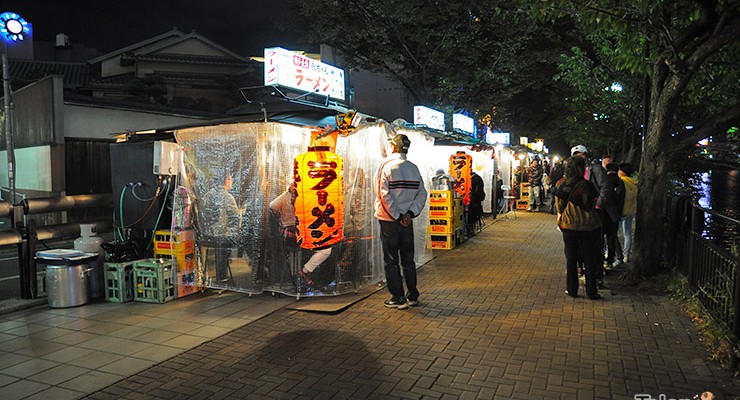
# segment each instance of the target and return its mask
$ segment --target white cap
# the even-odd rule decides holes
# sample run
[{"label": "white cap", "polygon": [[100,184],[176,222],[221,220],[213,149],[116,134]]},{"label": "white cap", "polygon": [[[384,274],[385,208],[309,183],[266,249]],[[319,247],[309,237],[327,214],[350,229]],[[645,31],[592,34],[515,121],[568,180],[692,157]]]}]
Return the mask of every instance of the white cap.
[{"label": "white cap", "polygon": [[588,152],[586,147],[583,145],[577,145],[573,147],[572,147],[570,153],[571,151],[571,156],[575,155],[577,153],[586,153]]}]

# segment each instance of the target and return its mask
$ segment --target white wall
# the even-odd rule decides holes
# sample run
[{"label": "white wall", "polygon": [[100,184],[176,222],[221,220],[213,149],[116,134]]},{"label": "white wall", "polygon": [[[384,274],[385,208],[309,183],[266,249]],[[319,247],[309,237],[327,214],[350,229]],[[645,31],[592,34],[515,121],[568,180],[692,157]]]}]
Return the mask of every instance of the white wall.
[{"label": "white wall", "polygon": [[[23,148],[14,150],[16,164],[15,165],[16,177],[15,181],[17,190],[22,192],[25,189],[48,192],[52,191],[52,183],[51,150],[50,146],[39,146],[36,147]],[[9,180],[6,167],[0,175],[0,186],[5,188],[9,187]],[[7,167],[7,151],[4,150],[0,152],[0,162]],[[5,198],[5,192],[2,197]]]}]

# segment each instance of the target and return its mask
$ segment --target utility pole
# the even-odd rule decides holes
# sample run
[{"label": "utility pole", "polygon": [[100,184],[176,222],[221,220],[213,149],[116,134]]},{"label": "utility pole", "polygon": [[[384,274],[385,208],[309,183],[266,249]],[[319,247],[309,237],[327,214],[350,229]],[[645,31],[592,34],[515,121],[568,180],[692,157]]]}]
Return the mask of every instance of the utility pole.
[{"label": "utility pole", "polygon": [[11,93],[9,67],[7,54],[3,52],[2,59],[4,106],[4,112],[5,130],[6,146],[8,170],[10,204],[15,205],[16,188],[15,181],[15,162],[13,142],[11,104]]}]

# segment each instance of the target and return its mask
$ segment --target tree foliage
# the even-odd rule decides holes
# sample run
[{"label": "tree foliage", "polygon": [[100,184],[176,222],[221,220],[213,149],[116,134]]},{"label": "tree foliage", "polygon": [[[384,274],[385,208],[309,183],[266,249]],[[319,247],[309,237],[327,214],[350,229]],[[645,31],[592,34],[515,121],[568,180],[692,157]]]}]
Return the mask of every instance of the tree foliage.
[{"label": "tree foliage", "polygon": [[637,0],[626,2],[618,0],[586,1],[556,0],[531,0],[533,10],[541,17],[552,20],[565,16],[574,19],[580,28],[584,30],[600,55],[612,60],[618,69],[647,76],[650,80],[649,117],[644,137],[640,168],[640,178],[637,223],[637,253],[636,266],[642,275],[652,275],[660,269],[664,234],[662,218],[669,177],[674,165],[681,160],[699,139],[726,131],[740,119],[740,108],[737,103],[737,68],[726,61],[737,60],[737,38],[740,34],[739,4],[737,0]]},{"label": "tree foliage", "polygon": [[560,55],[559,74],[555,77],[572,88],[572,94],[564,100],[569,110],[566,122],[566,140],[570,143],[578,143],[586,145],[593,155],[602,155],[609,154],[623,161],[627,161],[633,139],[641,132],[643,82],[634,74],[615,70],[612,66],[597,55],[578,47],[573,47],[570,52]]},{"label": "tree foliage", "polygon": [[[363,1],[309,0],[292,0],[295,12],[286,24],[305,27],[308,40],[313,43],[325,43],[337,49],[348,67],[382,73],[399,82],[409,91],[416,103],[471,111],[479,110],[480,116],[490,114],[493,126],[527,132],[542,130],[560,115],[558,95],[560,84],[552,81],[552,76],[557,72],[556,65],[561,36],[552,25],[534,23],[529,13],[519,7],[515,1],[487,0],[443,1],[439,0],[367,0]],[[540,107],[532,113],[533,104]],[[553,115],[542,115],[547,111]]]}]

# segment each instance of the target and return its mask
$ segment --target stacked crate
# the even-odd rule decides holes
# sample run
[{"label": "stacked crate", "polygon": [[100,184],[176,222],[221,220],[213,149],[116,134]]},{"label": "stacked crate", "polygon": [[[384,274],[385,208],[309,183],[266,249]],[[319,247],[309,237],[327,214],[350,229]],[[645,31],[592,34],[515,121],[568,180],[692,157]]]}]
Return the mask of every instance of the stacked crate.
[{"label": "stacked crate", "polygon": [[136,261],[120,262],[120,263],[108,262],[104,263],[104,274],[106,287],[105,290],[105,297],[107,302],[115,302],[122,303],[134,300],[133,267]]},{"label": "stacked crate", "polygon": [[520,195],[516,202],[516,209],[528,209],[529,205],[530,197],[530,188],[529,183],[520,183]]},{"label": "stacked crate", "polygon": [[176,271],[177,280],[176,284],[177,288],[177,297],[182,297],[196,292],[200,287],[195,284],[195,235],[193,230],[188,229],[177,231],[159,230],[155,232],[154,243],[154,257],[172,260]]},{"label": "stacked crate", "polygon": [[136,261],[133,266],[134,288],[135,286],[134,297],[135,301],[154,303],[163,303],[171,300],[175,298],[177,293],[176,288],[176,271],[172,264],[172,260],[160,259],[148,259]]},{"label": "stacked crate", "polygon": [[454,197],[454,191],[438,190],[431,190],[429,196],[429,212],[430,224],[428,230],[432,249],[441,249],[448,250],[452,249],[462,236],[462,230],[464,226],[463,215],[463,207],[460,198]]}]

